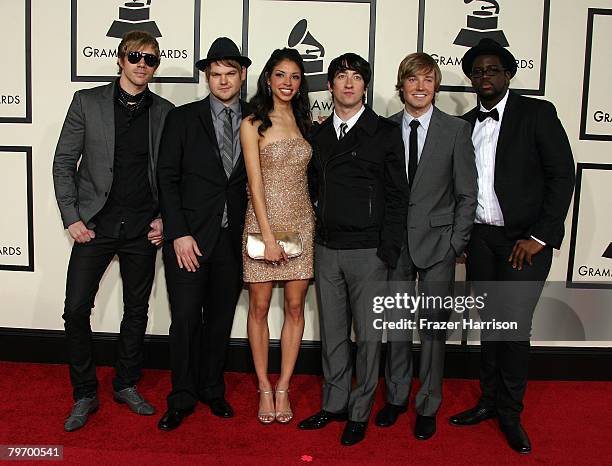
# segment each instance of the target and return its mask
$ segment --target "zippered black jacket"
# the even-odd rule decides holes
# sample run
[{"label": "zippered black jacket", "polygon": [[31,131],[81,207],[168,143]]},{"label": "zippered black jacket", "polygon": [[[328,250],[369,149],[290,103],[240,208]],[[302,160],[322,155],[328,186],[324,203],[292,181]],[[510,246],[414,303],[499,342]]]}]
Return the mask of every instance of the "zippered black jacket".
[{"label": "zippered black jacket", "polygon": [[313,155],[309,168],[309,183],[317,220],[315,242],[333,249],[377,248],[378,256],[390,267],[395,267],[400,252],[406,221],[408,190],[406,175],[404,148],[400,126],[378,115],[366,105],[365,110],[354,126],[342,140],[338,141],[331,116],[312,130]]}]

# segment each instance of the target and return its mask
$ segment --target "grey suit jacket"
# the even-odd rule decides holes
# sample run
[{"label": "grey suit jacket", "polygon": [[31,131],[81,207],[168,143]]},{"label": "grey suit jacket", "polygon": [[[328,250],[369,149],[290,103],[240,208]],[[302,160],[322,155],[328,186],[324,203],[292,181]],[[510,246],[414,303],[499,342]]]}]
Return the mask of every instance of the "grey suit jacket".
[{"label": "grey suit jacket", "polygon": [[[104,207],[112,185],[115,144],[114,104],[115,82],[103,86],[77,91],[68,110],[56,149],[53,164],[53,175],[56,198],[65,228],[81,219],[90,228],[96,227],[90,220]],[[166,115],[174,105],[151,91],[152,103],[149,109],[149,166],[148,175],[152,192],[157,205],[157,184],[155,175],[159,144]]]},{"label": "grey suit jacket", "polygon": [[[477,172],[470,125],[458,118],[449,115],[434,107],[426,138],[409,197],[407,223],[408,251],[413,262],[418,268],[426,269],[443,260],[452,246],[456,255],[461,255],[467,245],[475,217],[477,202]],[[389,118],[402,125],[403,110]]]}]

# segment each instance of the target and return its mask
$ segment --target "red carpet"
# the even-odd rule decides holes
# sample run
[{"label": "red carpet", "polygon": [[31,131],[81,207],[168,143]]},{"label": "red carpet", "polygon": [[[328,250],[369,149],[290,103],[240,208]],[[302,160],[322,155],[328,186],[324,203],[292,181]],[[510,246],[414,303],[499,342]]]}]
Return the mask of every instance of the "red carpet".
[{"label": "red carpet", "polygon": [[[448,416],[474,404],[479,392],[477,380],[445,380],[443,405],[438,417],[438,432],[430,441],[422,442],[413,439],[412,430],[415,417],[413,399],[408,414],[402,416],[394,428],[380,429],[371,423],[365,441],[353,447],[343,447],[338,443],[343,424],[335,423],[320,431],[302,432],[297,429],[295,420],[287,426],[276,424],[264,427],[256,421],[256,395],[254,375],[233,373],[227,375],[227,397],[237,413],[234,419],[224,420],[213,417],[206,406],[200,405],[178,430],[167,433],[158,430],[156,424],[165,407],[165,398],[170,384],[168,371],[148,370],[138,388],[155,405],[159,413],[152,417],[139,417],[111,400],[112,368],[99,368],[101,408],[82,430],[71,433],[63,432],[63,421],[72,403],[67,366],[10,363],[0,362],[0,444],[55,444],[64,446],[64,463],[73,464],[334,464],[561,464],[612,464],[611,405],[612,383],[584,382],[529,382],[523,423],[532,440],[533,452],[525,456],[517,454],[508,448],[494,420],[474,427],[456,428],[447,424]],[[312,376],[294,376],[291,397],[296,419],[300,420],[319,409],[320,378]],[[383,403],[382,383],[376,398],[375,412]]]}]

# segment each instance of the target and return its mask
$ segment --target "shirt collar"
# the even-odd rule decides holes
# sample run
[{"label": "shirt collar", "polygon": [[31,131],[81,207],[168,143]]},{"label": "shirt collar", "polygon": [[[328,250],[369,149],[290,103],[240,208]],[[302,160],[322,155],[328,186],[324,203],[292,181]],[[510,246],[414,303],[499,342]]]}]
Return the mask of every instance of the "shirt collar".
[{"label": "shirt collar", "polygon": [[116,85],[115,94],[116,98],[118,98],[122,95],[120,94],[123,93],[131,99],[128,100],[132,101],[136,101],[140,98],[144,96],[148,95],[148,90],[149,92],[148,86],[142,91],[139,93],[135,95],[133,95],[129,93],[121,88],[119,79],[116,79]]},{"label": "shirt collar", "polygon": [[[428,131],[428,127],[430,123],[433,112],[434,107],[433,103],[428,110],[422,115],[416,118],[419,122],[420,125],[426,133]],[[415,119],[411,114],[404,109],[403,114],[403,127],[408,128],[410,123]]]},{"label": "shirt collar", "polygon": [[348,128],[346,129],[350,130],[355,124],[359,119],[365,110],[365,105],[362,105],[361,109],[347,121],[343,121],[337,114],[334,108],[333,117],[333,124],[336,131],[338,133],[340,125],[343,123],[346,123]]},{"label": "shirt collar", "polygon": [[[226,107],[222,102],[211,93],[210,96],[210,101],[211,109],[214,115],[221,118],[223,112]],[[240,105],[239,100],[238,99],[228,107],[237,115],[240,116],[241,114],[240,109]]]},{"label": "shirt collar", "polygon": [[485,108],[480,102],[479,106],[479,110],[485,112],[489,112],[493,110],[493,109],[497,109],[499,116],[499,122],[502,119],[507,102],[509,95],[509,90],[507,90],[505,95],[499,103],[495,106],[489,110]]},{"label": "shirt collar", "polygon": [[135,95],[131,95],[126,91],[121,88],[119,78],[117,78],[115,82],[115,86],[114,97],[116,101],[127,109],[130,109],[131,105],[128,104],[128,102],[135,103],[140,102],[136,109],[140,109],[145,108],[151,105],[152,100],[148,86],[140,93]]}]

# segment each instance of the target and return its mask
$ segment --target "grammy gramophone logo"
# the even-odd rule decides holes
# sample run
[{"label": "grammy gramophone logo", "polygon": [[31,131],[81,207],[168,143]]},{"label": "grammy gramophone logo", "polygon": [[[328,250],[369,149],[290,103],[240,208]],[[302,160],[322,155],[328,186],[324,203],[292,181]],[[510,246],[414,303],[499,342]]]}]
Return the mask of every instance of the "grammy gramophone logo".
[{"label": "grammy gramophone logo", "polygon": [[323,45],[314,38],[308,30],[308,24],[306,19],[302,19],[295,24],[288,37],[288,46],[297,50],[302,57],[305,70],[305,74],[309,87],[309,91],[320,91],[327,90],[327,74],[324,70],[323,58],[325,55],[325,49]]},{"label": "grammy gramophone logo", "polygon": [[487,5],[482,5],[467,16],[467,27],[460,30],[453,44],[468,47],[472,47],[478,44],[481,39],[485,38],[489,38],[494,40],[504,47],[508,47],[509,43],[503,31],[498,28],[498,23],[500,11],[500,5],[498,1],[494,0],[463,0],[466,5],[475,1],[485,3]]},{"label": "grammy gramophone logo", "polygon": [[122,38],[125,33],[134,30],[139,30],[147,32],[154,37],[163,37],[155,22],[150,20],[150,10],[151,0],[147,0],[146,3],[142,2],[127,2],[122,6],[119,7],[119,20],[114,20],[106,35],[107,37]]},{"label": "grammy gramophone logo", "polygon": [[610,259],[612,259],[612,242],[611,242],[606,249],[603,254],[602,257]]}]

